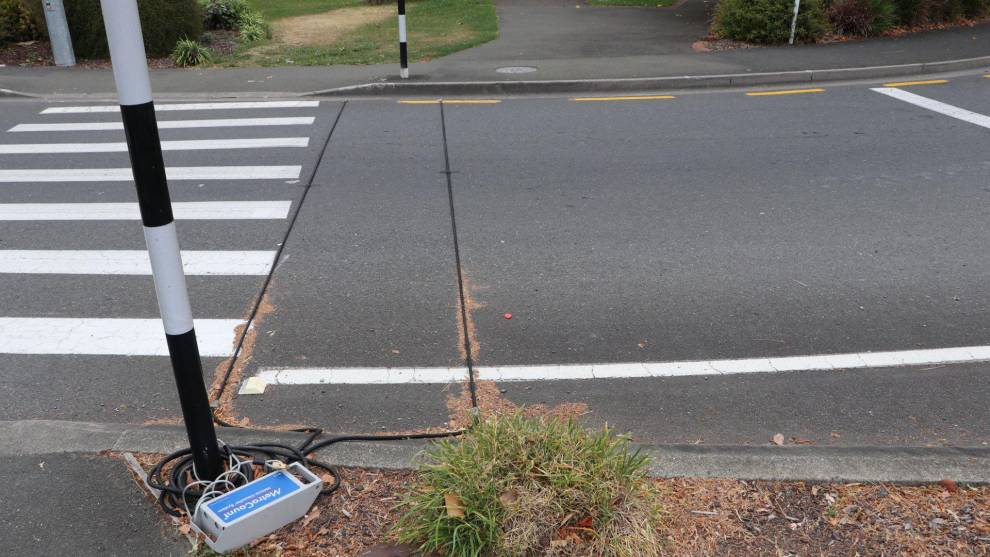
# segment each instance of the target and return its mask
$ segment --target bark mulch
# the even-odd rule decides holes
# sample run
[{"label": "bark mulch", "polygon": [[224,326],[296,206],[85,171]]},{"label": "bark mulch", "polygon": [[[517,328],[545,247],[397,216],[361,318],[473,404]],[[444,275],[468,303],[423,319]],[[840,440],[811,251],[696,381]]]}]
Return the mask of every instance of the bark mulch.
[{"label": "bark mulch", "polygon": [[[722,479],[656,479],[665,513],[663,554],[674,556],[932,556],[990,556],[990,486],[964,486],[948,480],[933,485],[843,484],[749,481]],[[255,543],[235,557],[402,557],[414,555],[409,549],[390,545],[389,528],[400,515],[396,507],[401,493],[416,482],[416,472],[342,468],[342,486],[333,496],[321,498],[303,519]],[[148,469],[157,459],[156,455],[139,455],[140,464]],[[574,547],[573,555],[584,555],[580,547]]]}]

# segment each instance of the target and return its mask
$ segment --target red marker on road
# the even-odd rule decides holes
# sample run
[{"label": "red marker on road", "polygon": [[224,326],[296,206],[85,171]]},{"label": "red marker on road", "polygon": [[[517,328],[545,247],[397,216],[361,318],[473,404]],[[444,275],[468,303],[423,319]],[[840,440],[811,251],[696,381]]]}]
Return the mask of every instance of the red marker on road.
[{"label": "red marker on road", "polygon": [[504,313],[503,317],[507,320],[512,319],[512,314],[507,312],[508,313]]}]

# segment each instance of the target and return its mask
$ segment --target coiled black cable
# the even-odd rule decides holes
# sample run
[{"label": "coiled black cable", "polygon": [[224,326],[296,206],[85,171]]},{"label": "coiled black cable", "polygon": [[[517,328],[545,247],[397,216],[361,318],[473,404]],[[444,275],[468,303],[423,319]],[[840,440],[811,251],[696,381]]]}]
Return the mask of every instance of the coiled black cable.
[{"label": "coiled black cable", "polygon": [[[431,433],[384,435],[340,435],[319,439],[324,434],[321,429],[300,430],[310,435],[297,447],[276,443],[259,443],[244,445],[221,445],[228,462],[232,455],[257,465],[263,465],[269,461],[276,460],[288,464],[298,462],[307,466],[324,470],[333,477],[333,482],[322,489],[321,496],[330,495],[340,487],[341,479],[337,467],[310,457],[318,451],[336,443],[359,441],[395,441],[452,437],[462,435],[466,430]],[[192,450],[187,448],[169,454],[156,464],[149,473],[147,482],[150,487],[159,491],[158,501],[165,512],[172,516],[180,516],[189,509],[194,509],[205,491],[191,486],[199,482],[194,472]],[[234,488],[254,480],[254,465],[242,471],[243,479],[231,482]]]}]

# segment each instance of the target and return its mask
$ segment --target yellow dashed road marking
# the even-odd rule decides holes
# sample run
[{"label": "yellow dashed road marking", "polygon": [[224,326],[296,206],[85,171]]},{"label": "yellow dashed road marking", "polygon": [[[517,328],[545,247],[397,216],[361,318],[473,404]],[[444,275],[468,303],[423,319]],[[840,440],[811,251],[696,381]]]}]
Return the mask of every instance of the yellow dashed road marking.
[{"label": "yellow dashed road marking", "polygon": [[811,88],[809,89],[779,90],[769,91],[749,92],[745,94],[748,96],[767,96],[790,95],[795,94],[818,93],[824,92],[825,90],[821,88]]},{"label": "yellow dashed road marking", "polygon": [[659,100],[674,99],[677,97],[668,95],[659,95],[657,96],[625,96],[603,97],[580,97],[571,99],[572,101],[579,102],[613,101],[647,100]]},{"label": "yellow dashed road marking", "polygon": [[882,85],[885,87],[899,87],[919,85],[925,85],[944,84],[948,83],[948,80],[940,79],[938,80],[908,81],[904,82],[898,82],[886,83]]},{"label": "yellow dashed road marking", "polygon": [[398,104],[411,104],[415,105],[428,104],[461,104],[478,105],[497,104],[501,102],[501,100],[491,99],[452,99],[448,100],[440,99],[414,99],[412,100],[399,100]]}]

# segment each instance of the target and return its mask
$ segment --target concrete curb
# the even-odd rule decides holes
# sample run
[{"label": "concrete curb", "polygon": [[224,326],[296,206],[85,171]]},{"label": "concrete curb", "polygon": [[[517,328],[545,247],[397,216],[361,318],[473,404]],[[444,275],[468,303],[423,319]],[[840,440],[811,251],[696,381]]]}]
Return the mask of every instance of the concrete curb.
[{"label": "concrete curb", "polygon": [[412,96],[439,95],[505,95],[538,94],[605,93],[737,87],[746,87],[762,85],[805,84],[963,71],[984,67],[990,68],[990,56],[926,63],[848,68],[736,74],[640,78],[519,81],[510,80],[466,82],[409,82],[387,81],[310,92],[309,96],[332,97],[354,97],[407,95]]},{"label": "concrete curb", "polygon": [[[752,480],[794,480],[809,481],[931,483],[947,478],[966,483],[981,484],[990,483],[990,448],[755,446],[719,446],[668,445],[640,447],[654,459],[650,472],[653,477],[716,477]],[[76,452],[93,453],[104,451],[169,453],[186,447],[185,430],[180,426],[152,426],[40,420],[0,421],[0,456],[21,456]],[[413,468],[427,443],[422,441],[341,443],[320,452],[322,458],[336,465],[388,469]],[[301,433],[231,428],[220,428],[217,434],[228,444],[245,444],[257,442],[277,442],[296,445],[307,436]]]},{"label": "concrete curb", "polygon": [[[408,95],[414,96],[499,95],[598,93],[610,93],[717,88],[748,87],[766,85],[808,84],[954,72],[984,68],[990,71],[990,56],[924,63],[846,68],[754,73],[686,76],[597,79],[553,80],[517,80],[454,82],[381,81],[343,87],[305,92],[236,92],[158,93],[155,98],[161,100],[177,100],[215,98],[236,99],[240,98],[303,97],[348,98]],[[31,93],[0,88],[0,98],[23,98],[91,101],[106,101],[115,98],[112,93],[50,95]]]}]

